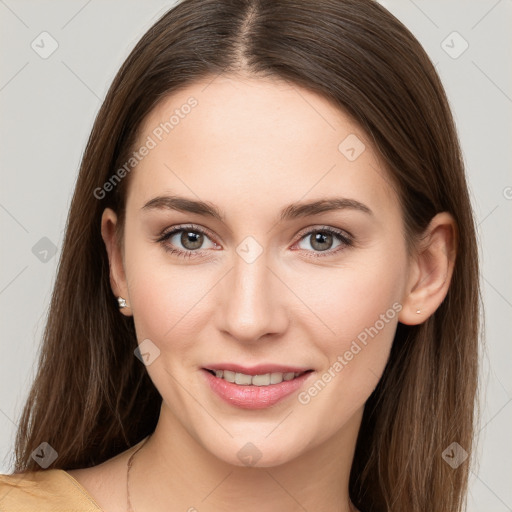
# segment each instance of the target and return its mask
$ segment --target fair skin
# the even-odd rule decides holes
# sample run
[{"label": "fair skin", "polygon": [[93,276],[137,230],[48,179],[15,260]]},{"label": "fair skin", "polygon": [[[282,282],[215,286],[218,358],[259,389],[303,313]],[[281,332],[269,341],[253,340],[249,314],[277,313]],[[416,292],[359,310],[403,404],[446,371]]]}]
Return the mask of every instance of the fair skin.
[{"label": "fair skin", "polygon": [[[446,295],[453,269],[455,236],[454,220],[446,212],[435,216],[413,254],[407,255],[399,199],[368,137],[357,124],[319,95],[285,82],[226,75],[191,85],[163,100],[145,120],[137,148],[192,95],[199,104],[146,155],[129,177],[123,245],[115,243],[116,213],[106,208],[101,227],[111,266],[111,283],[114,294],[125,298],[129,307],[119,313],[133,316],[139,343],[148,338],[161,352],[146,368],[163,401],[157,429],[135,459],[130,475],[130,497],[136,512],[185,511],[215,512],[223,510],[352,511],[348,495],[349,475],[364,405],[383,373],[398,321],[413,326],[433,314]],[[221,401],[205,383],[203,367],[222,360],[250,366],[266,362],[313,369],[302,388],[270,407],[252,411]],[[126,509],[126,462],[133,448],[94,468],[70,471],[106,511]],[[346,365],[306,404],[297,398],[327,373],[339,356],[345,354],[360,334],[373,325],[378,331]],[[281,210],[290,204],[337,197],[357,201],[370,211],[351,207],[281,220]],[[219,209],[224,219],[165,208],[142,208],[153,198],[172,195],[208,202]],[[206,231],[198,250],[178,233],[158,243],[161,232],[192,223]],[[337,147],[351,133],[365,143],[365,150],[351,162]],[[246,236],[257,242],[264,251],[250,264],[236,248],[247,248]],[[236,454],[249,443],[256,446],[260,457],[252,468]],[[331,228],[353,238],[351,245],[334,236],[315,242],[315,233]],[[165,247],[198,254],[185,258],[166,252]],[[387,311],[386,321],[377,323]]]}]

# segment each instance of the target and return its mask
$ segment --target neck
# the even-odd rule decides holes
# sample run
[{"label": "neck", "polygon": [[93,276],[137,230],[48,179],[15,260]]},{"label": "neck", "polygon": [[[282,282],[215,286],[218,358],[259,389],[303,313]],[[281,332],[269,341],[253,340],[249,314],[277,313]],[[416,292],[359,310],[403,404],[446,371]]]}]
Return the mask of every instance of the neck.
[{"label": "neck", "polygon": [[267,510],[303,511],[308,510],[351,512],[357,510],[350,505],[348,490],[350,469],[363,410],[355,414],[346,426],[334,436],[291,460],[279,465],[270,467],[251,467],[228,464],[210,453],[184,429],[182,425],[163,402],[157,427],[143,448],[136,454],[130,473],[130,497],[133,508],[138,512],[172,512],[176,511],[199,512],[203,510],[214,512],[230,509],[239,509],[248,512]]}]

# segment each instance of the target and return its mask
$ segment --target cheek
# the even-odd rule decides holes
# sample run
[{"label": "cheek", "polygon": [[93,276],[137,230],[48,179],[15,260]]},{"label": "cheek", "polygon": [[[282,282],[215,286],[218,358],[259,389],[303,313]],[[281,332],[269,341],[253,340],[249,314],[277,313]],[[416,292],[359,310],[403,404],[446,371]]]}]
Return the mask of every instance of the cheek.
[{"label": "cheek", "polygon": [[319,347],[325,355],[325,364],[317,377],[297,398],[311,415],[325,418],[324,433],[339,429],[354,412],[362,407],[379,382],[388,359],[398,321],[398,315],[402,307],[400,303],[401,291],[405,280],[404,271],[406,260],[405,252],[385,251],[380,248],[363,260],[330,275],[323,290],[314,289],[309,293],[318,313],[334,333],[326,330],[327,335],[317,338]]},{"label": "cheek", "polygon": [[[397,322],[397,309],[401,309],[400,302],[405,281],[406,256],[404,251],[391,251],[387,253],[380,248],[376,248],[361,257],[347,259],[347,263],[335,268],[323,268],[312,273],[310,279],[302,281],[300,294],[307,299],[307,304],[312,312],[311,321],[321,320],[323,324],[323,332],[327,340],[332,340],[332,349],[338,349],[339,345],[350,341],[378,322],[381,331],[392,321]],[[380,325],[384,314],[385,326]]]},{"label": "cheek", "polygon": [[402,308],[400,301],[405,279],[406,257],[405,248],[398,251],[374,247],[374,251],[369,251],[357,261],[353,260],[343,267],[323,269],[315,277],[316,286],[305,287],[304,282],[302,292],[307,299],[308,306],[314,314],[307,317],[308,329],[315,329],[317,335],[312,338],[324,357],[324,364],[319,376],[320,382],[303,397],[305,402],[321,393],[323,397],[317,402],[336,407],[338,403],[340,408],[338,417],[346,417],[341,409],[348,407],[354,410],[363,404],[378,383],[388,359],[398,320],[398,315]]},{"label": "cheek", "polygon": [[149,244],[145,242],[139,242],[135,236],[126,236],[126,258],[125,262],[131,303],[137,335],[139,342],[148,337],[163,349],[163,344],[172,339],[173,350],[180,351],[193,342],[194,338],[190,333],[197,332],[199,321],[204,322],[206,314],[205,309],[208,302],[205,296],[215,283],[214,270],[206,271],[199,266],[173,264],[168,256],[158,244]]}]

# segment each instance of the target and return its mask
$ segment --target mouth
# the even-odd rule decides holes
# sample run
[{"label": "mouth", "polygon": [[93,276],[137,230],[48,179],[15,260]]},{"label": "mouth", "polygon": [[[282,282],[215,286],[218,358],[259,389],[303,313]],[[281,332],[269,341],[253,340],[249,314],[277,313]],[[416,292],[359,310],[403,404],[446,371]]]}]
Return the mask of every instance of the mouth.
[{"label": "mouth", "polygon": [[284,381],[291,381],[305,374],[313,371],[312,369],[296,372],[273,372],[257,374],[253,375],[248,373],[238,372],[230,370],[216,370],[207,368],[203,368],[212,375],[227,382],[242,386],[268,386],[282,383]]},{"label": "mouth", "polygon": [[[240,371],[241,367],[233,365],[223,365],[225,368],[201,368],[205,383],[215,396],[231,406],[243,409],[265,409],[274,405],[288,397],[288,399],[305,385],[314,373],[312,369],[303,370],[299,368],[268,366],[262,366],[250,369],[244,369],[244,372]],[[277,369],[297,370],[299,371],[268,371]]]}]

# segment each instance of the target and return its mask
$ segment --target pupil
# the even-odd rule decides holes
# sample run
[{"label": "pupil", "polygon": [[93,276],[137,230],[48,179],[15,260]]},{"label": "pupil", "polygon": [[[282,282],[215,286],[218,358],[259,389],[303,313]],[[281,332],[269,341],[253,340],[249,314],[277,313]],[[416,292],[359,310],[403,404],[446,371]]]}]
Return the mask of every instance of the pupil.
[{"label": "pupil", "polygon": [[183,232],[181,238],[181,242],[185,248],[190,249],[195,249],[199,248],[202,244],[203,239],[203,235],[201,233],[187,232]]},{"label": "pupil", "polygon": [[[331,245],[327,242],[332,242],[332,235],[323,233],[321,232],[317,232],[314,237],[313,239],[312,246],[320,251],[328,249],[329,247],[322,246],[322,244],[326,244]],[[318,244],[320,246],[315,246]]]}]

